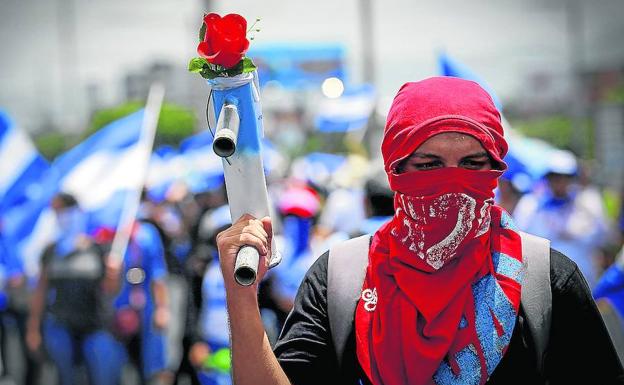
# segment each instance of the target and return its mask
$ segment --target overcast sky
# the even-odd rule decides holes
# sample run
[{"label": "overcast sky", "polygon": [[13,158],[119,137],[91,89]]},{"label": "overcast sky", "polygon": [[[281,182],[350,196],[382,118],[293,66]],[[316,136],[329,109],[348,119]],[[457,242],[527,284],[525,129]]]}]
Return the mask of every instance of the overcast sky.
[{"label": "overcast sky", "polygon": [[[122,77],[129,71],[139,71],[155,59],[162,59],[183,67],[195,53],[197,31],[206,2],[198,0],[0,0],[0,107],[4,107],[26,128],[35,130],[45,117],[70,125],[84,124],[86,86],[90,84],[99,87],[104,101],[113,104],[122,100]],[[391,0],[373,0],[373,28],[377,85],[383,97],[390,98],[402,83],[437,74],[436,51],[441,49],[468,65],[488,81],[504,101],[522,94],[528,76],[537,73],[552,75],[564,84],[570,69],[571,48],[581,48],[583,65],[591,67],[622,67],[624,63],[624,21],[624,0],[578,1],[581,5],[582,39],[571,41],[568,25],[567,1],[463,0],[439,1]],[[250,20],[261,17],[261,30],[253,44],[280,42],[336,42],[344,44],[353,82],[360,81],[362,75],[359,0],[219,0],[210,2],[218,13],[238,12]]]}]

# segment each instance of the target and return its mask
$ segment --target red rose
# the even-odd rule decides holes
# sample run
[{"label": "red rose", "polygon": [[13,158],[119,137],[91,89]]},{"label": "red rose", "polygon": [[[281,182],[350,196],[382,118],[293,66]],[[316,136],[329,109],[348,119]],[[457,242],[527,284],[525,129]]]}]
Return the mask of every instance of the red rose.
[{"label": "red rose", "polygon": [[197,50],[198,54],[210,63],[220,65],[226,68],[234,67],[244,56],[249,46],[249,42],[246,37],[247,29],[247,22],[243,17],[237,14],[229,14],[223,17],[223,18],[213,12],[204,16],[204,23],[206,27],[206,31],[203,41],[199,43]]}]

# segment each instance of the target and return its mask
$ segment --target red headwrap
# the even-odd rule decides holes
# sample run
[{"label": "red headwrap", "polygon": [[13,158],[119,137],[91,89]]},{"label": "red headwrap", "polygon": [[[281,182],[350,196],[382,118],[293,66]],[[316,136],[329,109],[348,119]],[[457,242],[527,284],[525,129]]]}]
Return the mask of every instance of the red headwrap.
[{"label": "red headwrap", "polygon": [[[395,216],[374,235],[370,249],[369,262],[361,299],[356,310],[356,343],[358,359],[365,373],[375,385],[432,384],[484,384],[505,352],[515,324],[519,305],[523,269],[520,240],[507,213],[493,203],[493,191],[505,165],[502,160],[507,150],[499,115],[488,93],[475,83],[457,78],[443,77],[405,84],[395,98],[388,117],[382,148],[386,172],[395,195]],[[428,138],[443,132],[461,132],[475,137],[498,165],[498,170],[474,171],[458,168],[448,168],[399,174],[394,171],[398,162],[413,153]]]}]

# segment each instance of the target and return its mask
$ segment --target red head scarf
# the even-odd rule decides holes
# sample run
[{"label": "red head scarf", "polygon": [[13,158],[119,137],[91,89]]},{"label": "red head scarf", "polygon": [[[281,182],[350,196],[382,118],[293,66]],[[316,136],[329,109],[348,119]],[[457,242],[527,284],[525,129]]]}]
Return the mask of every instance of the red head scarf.
[{"label": "red head scarf", "polygon": [[[412,384],[484,384],[506,351],[517,318],[523,270],[520,240],[507,213],[492,203],[498,177],[506,167],[502,160],[507,150],[499,114],[488,94],[476,83],[456,78],[438,77],[404,85],[395,98],[389,113],[382,146],[385,168],[395,195],[395,216],[374,235],[369,254],[369,263],[361,297],[356,310],[356,348],[359,362],[373,384],[395,385]],[[498,166],[496,171],[473,171],[460,168],[445,168],[399,174],[395,170],[398,163],[410,155],[428,138],[444,132],[461,132],[475,137]]]}]

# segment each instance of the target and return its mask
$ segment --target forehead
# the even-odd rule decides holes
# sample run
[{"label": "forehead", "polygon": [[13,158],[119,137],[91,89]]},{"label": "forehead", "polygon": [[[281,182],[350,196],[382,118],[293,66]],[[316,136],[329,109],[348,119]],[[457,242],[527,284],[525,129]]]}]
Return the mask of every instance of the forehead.
[{"label": "forehead", "polygon": [[458,153],[460,152],[485,151],[485,150],[479,140],[472,136],[464,133],[456,132],[445,132],[432,136],[425,141],[417,148],[415,152],[437,152],[442,151],[446,152],[450,151]]}]

